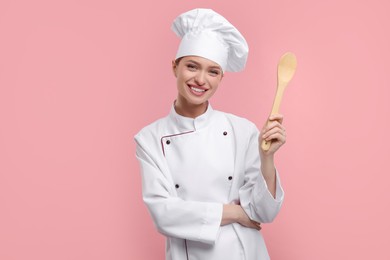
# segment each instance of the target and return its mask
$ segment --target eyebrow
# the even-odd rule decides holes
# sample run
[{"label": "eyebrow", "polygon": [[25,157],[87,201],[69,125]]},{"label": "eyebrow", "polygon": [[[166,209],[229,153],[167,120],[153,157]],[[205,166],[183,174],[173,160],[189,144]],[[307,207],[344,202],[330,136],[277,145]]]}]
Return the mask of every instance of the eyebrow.
[{"label": "eyebrow", "polygon": [[[191,62],[197,64],[195,65],[201,66],[201,64],[200,63],[193,60],[187,60],[187,62]],[[220,66],[212,65],[213,66],[209,66],[208,68],[212,68],[216,69],[221,70]]]}]

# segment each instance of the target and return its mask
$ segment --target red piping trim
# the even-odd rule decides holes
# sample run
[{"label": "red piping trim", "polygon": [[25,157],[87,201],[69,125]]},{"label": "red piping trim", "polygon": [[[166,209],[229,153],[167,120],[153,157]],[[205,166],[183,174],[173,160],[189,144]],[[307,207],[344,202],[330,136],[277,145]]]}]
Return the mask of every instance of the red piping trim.
[{"label": "red piping trim", "polygon": [[182,135],[194,132],[196,131],[187,131],[189,132],[185,132],[177,134],[168,135],[161,137],[161,143],[163,154],[165,157],[165,152],[164,148],[163,139],[164,138],[175,136]]},{"label": "red piping trim", "polygon": [[187,245],[187,240],[185,240],[185,244],[186,254],[187,260],[189,260],[188,252]]}]

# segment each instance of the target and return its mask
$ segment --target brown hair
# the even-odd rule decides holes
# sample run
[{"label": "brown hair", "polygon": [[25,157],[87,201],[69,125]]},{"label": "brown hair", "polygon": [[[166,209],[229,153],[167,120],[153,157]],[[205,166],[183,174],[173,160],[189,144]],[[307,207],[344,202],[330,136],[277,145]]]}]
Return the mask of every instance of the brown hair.
[{"label": "brown hair", "polygon": [[175,60],[175,63],[177,66],[183,57],[180,57]]}]

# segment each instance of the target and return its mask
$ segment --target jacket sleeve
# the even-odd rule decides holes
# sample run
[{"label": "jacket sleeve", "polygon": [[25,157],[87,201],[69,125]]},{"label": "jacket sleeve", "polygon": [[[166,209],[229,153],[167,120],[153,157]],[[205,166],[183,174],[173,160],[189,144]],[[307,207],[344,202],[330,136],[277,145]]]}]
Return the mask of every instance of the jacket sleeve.
[{"label": "jacket sleeve", "polygon": [[217,238],[219,232],[222,215],[222,209],[223,205],[218,203],[211,203],[192,201],[185,201],[176,196],[175,189],[172,182],[167,178],[158,162],[158,156],[152,156],[156,153],[148,152],[145,142],[142,142],[141,138],[136,136],[135,139],[137,144],[136,149],[136,156],[139,161],[141,170],[143,199],[151,215],[157,230],[161,233],[166,236],[198,241],[205,243],[213,244]]},{"label": "jacket sleeve", "polygon": [[241,206],[242,206],[250,218],[261,223],[267,223],[272,222],[280,210],[284,197],[284,192],[281,185],[278,171],[276,169],[276,192],[275,199],[269,191],[266,183],[261,172],[261,165],[259,151],[259,141],[258,143],[259,132],[255,126],[253,130],[249,140],[245,158],[245,170],[244,185],[240,188],[239,193]]}]

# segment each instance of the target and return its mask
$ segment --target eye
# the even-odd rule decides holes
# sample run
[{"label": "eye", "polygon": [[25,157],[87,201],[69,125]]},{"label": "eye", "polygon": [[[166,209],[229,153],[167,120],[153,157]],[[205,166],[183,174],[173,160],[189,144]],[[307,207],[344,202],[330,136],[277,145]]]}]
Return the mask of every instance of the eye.
[{"label": "eye", "polygon": [[186,65],[189,70],[191,71],[195,71],[197,68],[197,66],[193,64],[188,64]]},{"label": "eye", "polygon": [[220,72],[219,70],[213,70],[215,69],[209,71],[209,73],[213,76],[217,76],[221,73]]}]

